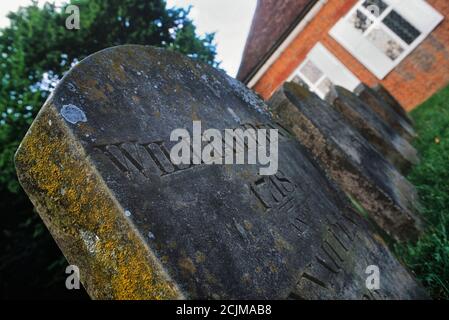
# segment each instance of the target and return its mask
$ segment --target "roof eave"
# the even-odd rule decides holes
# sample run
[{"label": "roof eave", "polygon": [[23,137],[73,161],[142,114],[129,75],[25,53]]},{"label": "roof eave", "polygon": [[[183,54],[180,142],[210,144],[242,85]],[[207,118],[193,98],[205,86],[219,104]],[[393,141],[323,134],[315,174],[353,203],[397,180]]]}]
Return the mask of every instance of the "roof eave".
[{"label": "roof eave", "polygon": [[288,28],[274,44],[253,69],[243,78],[242,82],[247,85],[270,58],[289,36],[293,31],[296,27],[304,18],[310,11],[320,0],[311,0],[295,19],[291,25]]}]

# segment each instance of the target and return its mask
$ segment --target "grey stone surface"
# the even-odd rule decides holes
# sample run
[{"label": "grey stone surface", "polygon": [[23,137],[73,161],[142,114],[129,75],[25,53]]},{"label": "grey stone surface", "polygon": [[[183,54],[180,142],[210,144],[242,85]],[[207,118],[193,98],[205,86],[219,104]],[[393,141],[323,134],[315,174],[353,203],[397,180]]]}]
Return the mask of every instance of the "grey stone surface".
[{"label": "grey stone surface", "polygon": [[366,209],[372,219],[388,234],[398,240],[414,239],[418,236],[422,228],[422,223],[415,213],[417,204],[417,196],[414,188],[375,148],[344,120],[340,113],[326,102],[300,85],[291,82],[283,85],[273,96],[269,102],[270,107],[279,122],[294,133],[301,143],[306,146],[320,164],[337,184],[350,196]]},{"label": "grey stone surface", "polygon": [[[39,114],[16,154],[16,165],[20,181],[71,264],[79,265],[83,283],[93,298],[133,298],[282,299],[286,298],[331,299],[403,299],[426,298],[426,294],[406,270],[392,255],[382,241],[358,215],[338,189],[324,174],[294,137],[273,122],[263,102],[241,84],[209,66],[195,62],[174,52],[140,46],[121,46],[102,51],[83,60],[65,76]],[[209,165],[175,166],[167,158],[170,133],[177,128],[191,129],[192,120],[201,120],[204,128],[227,129],[247,125],[279,128],[279,171],[274,176],[259,176],[258,165]],[[366,288],[366,267],[377,264],[381,271],[381,289],[373,292]],[[60,113],[66,105],[73,105],[68,118]]]},{"label": "grey stone surface", "polygon": [[419,162],[419,158],[416,150],[411,144],[388,125],[364,102],[351,92],[341,87],[335,87],[327,98],[333,105],[353,127],[357,129],[361,135],[373,145],[382,154],[403,173],[407,173],[411,167]]},{"label": "grey stone surface", "polygon": [[409,124],[413,126],[413,121],[410,117],[407,112],[402,106],[388,90],[380,84],[378,84],[372,88],[374,92],[378,95],[378,97],[386,102],[387,102],[392,109],[406,120]]},{"label": "grey stone surface", "polygon": [[416,137],[416,133],[411,124],[402,116],[395,111],[387,102],[380,98],[380,97],[374,90],[363,84],[358,88],[358,96],[366,103],[386,122],[395,130],[402,136],[409,141],[412,141]]}]

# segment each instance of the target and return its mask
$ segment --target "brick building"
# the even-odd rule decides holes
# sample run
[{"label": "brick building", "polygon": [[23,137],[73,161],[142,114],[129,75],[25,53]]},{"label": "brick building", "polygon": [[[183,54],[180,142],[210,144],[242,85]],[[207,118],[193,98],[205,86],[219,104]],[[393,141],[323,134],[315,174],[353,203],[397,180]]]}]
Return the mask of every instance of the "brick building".
[{"label": "brick building", "polygon": [[283,82],[297,77],[308,84],[310,88],[323,98],[332,83],[354,90],[362,81],[370,86],[380,83],[392,93],[407,110],[411,110],[449,83],[449,0],[259,0],[257,6],[237,77],[265,98],[269,98]]}]

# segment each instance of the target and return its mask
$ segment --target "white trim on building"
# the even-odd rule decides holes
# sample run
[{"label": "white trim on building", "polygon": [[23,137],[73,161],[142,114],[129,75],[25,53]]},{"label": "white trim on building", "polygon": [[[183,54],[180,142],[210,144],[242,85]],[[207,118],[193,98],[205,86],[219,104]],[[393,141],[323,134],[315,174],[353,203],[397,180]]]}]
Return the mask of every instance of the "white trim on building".
[{"label": "white trim on building", "polygon": [[308,85],[310,90],[316,93],[320,98],[324,99],[328,93],[332,85],[339,85],[353,92],[361,82],[350,70],[321,43],[317,43],[313,49],[308,54],[306,58],[296,70],[291,75],[288,80],[294,80],[295,77],[299,77],[302,81]]},{"label": "white trim on building", "polygon": [[346,16],[341,19],[330,31],[330,35],[379,79],[383,79],[421,43],[439,24],[444,17],[424,0],[359,0]]},{"label": "white trim on building", "polygon": [[304,29],[310,22],[319,12],[324,5],[329,1],[327,0],[319,0],[295,28],[261,67],[257,72],[248,82],[247,87],[252,88],[271,66],[279,57],[285,50],[293,41]]}]

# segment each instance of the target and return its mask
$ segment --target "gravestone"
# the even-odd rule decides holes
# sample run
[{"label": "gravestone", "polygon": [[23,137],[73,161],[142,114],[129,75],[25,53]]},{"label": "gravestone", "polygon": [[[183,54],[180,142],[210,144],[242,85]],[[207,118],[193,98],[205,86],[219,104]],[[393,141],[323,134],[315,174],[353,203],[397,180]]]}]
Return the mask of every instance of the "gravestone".
[{"label": "gravestone", "polygon": [[363,84],[358,87],[358,95],[362,101],[366,103],[388,124],[402,136],[409,141],[412,141],[416,137],[416,133],[412,126],[400,115],[385,101],[380,98],[374,90]]},{"label": "gravestone", "polygon": [[[335,186],[309,158],[302,146],[286,131],[272,121],[264,103],[242,84],[211,67],[194,61],[177,53],[149,47],[129,45],[103,50],[81,61],[63,78],[41,110],[20,146],[15,158],[19,180],[70,263],[79,267],[83,284],[92,298],[163,299],[231,299],[336,298],[340,299],[371,298],[404,299],[425,298],[426,294],[366,223],[354,211]],[[202,129],[265,128],[278,129],[278,171],[273,175],[260,175],[261,165],[211,165],[200,161],[194,165],[175,165],[167,154],[175,142],[169,140],[174,129],[185,128],[194,136],[193,121],[201,121]],[[380,269],[381,289],[372,291],[366,287],[367,268],[372,265]]]},{"label": "gravestone", "polygon": [[341,87],[334,87],[331,91],[326,100],[330,101],[333,105],[353,127],[357,129],[361,135],[373,145],[382,154],[403,173],[408,172],[412,165],[416,165],[419,161],[416,149],[406,140],[399,135],[389,126],[367,105],[353,93]]},{"label": "gravestone", "polygon": [[409,116],[407,112],[402,106],[387,89],[380,84],[377,84],[377,85],[373,87],[373,91],[378,95],[378,97],[388,103],[389,106],[397,113],[405,119],[409,124],[413,126],[413,121]]},{"label": "gravestone", "polygon": [[415,214],[417,202],[417,196],[414,188],[375,148],[344,120],[337,110],[301,85],[290,82],[283,85],[273,96],[269,101],[269,105],[279,123],[294,133],[301,143],[306,146],[320,164],[345,193],[355,200],[367,211],[370,216],[384,231],[397,240],[415,239],[421,231],[421,222]]}]

